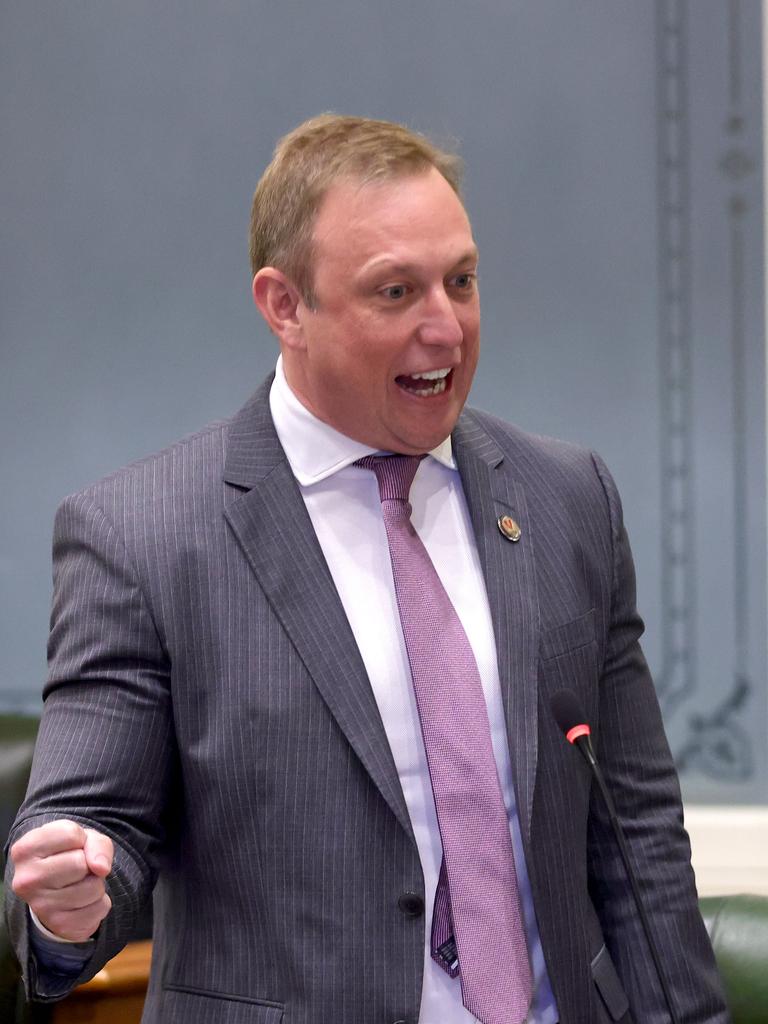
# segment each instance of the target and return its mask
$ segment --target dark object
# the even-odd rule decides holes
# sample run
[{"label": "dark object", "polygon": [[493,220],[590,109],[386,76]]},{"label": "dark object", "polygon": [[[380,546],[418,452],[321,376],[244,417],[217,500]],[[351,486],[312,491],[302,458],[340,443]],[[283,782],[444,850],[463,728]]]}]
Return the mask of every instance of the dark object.
[{"label": "dark object", "polygon": [[423,898],[418,894],[411,892],[406,892],[399,897],[398,902],[399,909],[406,917],[416,918],[423,915],[425,907]]},{"label": "dark object", "polygon": [[672,1023],[679,1024],[669,987],[661,964],[661,960],[644,906],[638,883],[633,870],[625,837],[614,806],[612,798],[601,772],[591,743],[590,730],[586,717],[575,694],[568,690],[560,690],[551,698],[551,708],[556,721],[570,743],[577,747],[588,763],[602,795],[630,885],[636,906]]}]

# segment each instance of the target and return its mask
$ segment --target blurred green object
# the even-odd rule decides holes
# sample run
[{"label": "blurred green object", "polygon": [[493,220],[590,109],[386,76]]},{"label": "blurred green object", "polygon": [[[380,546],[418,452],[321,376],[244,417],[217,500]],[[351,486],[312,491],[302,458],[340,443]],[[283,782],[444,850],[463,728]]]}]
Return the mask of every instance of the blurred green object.
[{"label": "blurred green object", "polygon": [[768,897],[749,895],[733,895],[701,898],[700,908],[713,945],[718,965],[723,979],[734,1024],[766,1024],[768,1020]]}]

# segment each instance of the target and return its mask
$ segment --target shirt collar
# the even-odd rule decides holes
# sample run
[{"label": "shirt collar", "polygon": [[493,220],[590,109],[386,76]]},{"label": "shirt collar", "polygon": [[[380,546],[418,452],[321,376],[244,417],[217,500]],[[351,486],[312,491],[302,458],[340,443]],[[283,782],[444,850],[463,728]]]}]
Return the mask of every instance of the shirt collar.
[{"label": "shirt collar", "polygon": [[[300,485],[306,486],[319,482],[350,465],[358,459],[378,451],[352,439],[320,420],[302,404],[288,385],[280,356],[277,362],[274,380],[269,394],[270,410],[276,431],[294,475]],[[447,468],[456,469],[450,436],[428,454]]]}]

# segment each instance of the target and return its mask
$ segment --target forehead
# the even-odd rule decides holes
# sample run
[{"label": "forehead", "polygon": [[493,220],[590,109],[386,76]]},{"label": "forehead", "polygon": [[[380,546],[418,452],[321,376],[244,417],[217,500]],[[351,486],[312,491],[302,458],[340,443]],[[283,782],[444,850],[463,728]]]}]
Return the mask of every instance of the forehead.
[{"label": "forehead", "polygon": [[364,182],[346,179],[336,183],[328,190],[322,202],[314,225],[313,238],[317,252],[327,258],[352,259],[356,262],[391,251],[394,257],[420,251],[427,253],[438,249],[447,256],[456,249],[457,257],[474,248],[470,223],[462,202],[448,182],[435,167],[426,172],[373,182]]}]

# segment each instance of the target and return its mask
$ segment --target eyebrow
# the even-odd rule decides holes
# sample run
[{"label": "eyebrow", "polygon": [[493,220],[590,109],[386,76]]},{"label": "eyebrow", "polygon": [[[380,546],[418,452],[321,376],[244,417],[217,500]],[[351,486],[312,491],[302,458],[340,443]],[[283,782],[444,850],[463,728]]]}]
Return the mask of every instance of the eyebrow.
[{"label": "eyebrow", "polygon": [[[395,273],[402,273],[406,274],[420,270],[420,265],[415,263],[398,261],[385,256],[375,258],[363,268],[362,272],[366,274],[381,269],[385,268]],[[477,263],[479,259],[479,252],[477,247],[472,247],[459,257],[451,266],[455,268],[467,263]]]}]

